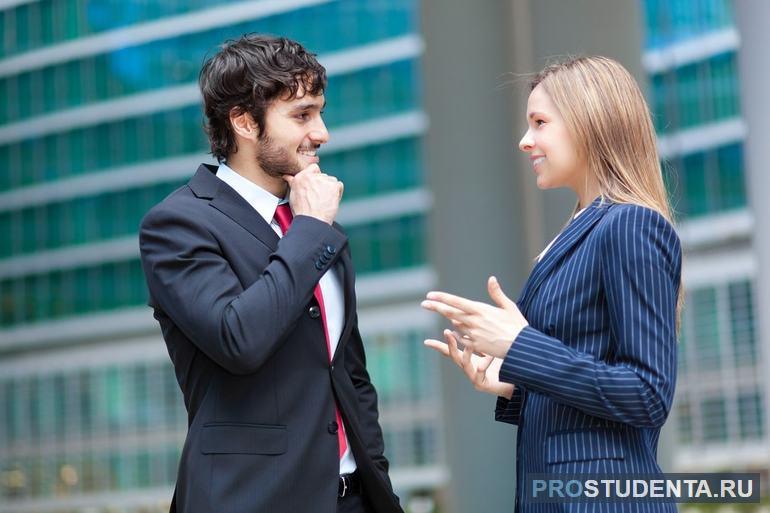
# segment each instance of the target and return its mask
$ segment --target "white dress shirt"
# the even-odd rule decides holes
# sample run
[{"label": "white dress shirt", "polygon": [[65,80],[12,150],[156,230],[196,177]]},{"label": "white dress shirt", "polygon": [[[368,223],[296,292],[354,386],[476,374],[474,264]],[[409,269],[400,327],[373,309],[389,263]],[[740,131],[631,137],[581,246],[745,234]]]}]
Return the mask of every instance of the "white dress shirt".
[{"label": "white dress shirt", "polygon": [[[216,176],[226,183],[250,204],[273,229],[279,237],[284,236],[274,216],[277,206],[287,201],[275,196],[222,163],[217,170]],[[344,292],[340,277],[334,272],[325,272],[319,282],[323,296],[330,347],[332,356],[338,346],[344,322]],[[348,441],[346,452],[340,460],[340,473],[352,473],[357,467]]]}]

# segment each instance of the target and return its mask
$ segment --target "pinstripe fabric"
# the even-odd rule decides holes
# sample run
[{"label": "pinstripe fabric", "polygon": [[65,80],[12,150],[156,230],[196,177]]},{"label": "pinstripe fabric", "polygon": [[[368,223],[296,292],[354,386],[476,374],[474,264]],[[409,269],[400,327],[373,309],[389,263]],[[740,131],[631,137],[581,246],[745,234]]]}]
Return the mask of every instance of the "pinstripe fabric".
[{"label": "pinstripe fabric", "polygon": [[646,504],[527,504],[522,485],[529,473],[660,473],[656,460],[657,443],[673,399],[676,374],[676,305],[681,269],[681,244],[672,226],[658,212],[639,206],[602,202],[597,198],[584,213],[571,222],[532,272],[516,304],[531,324],[518,335],[502,364],[500,380],[517,385],[512,400],[499,399],[495,414],[497,420],[518,425],[517,446],[517,512],[589,511],[675,511],[674,505]]}]

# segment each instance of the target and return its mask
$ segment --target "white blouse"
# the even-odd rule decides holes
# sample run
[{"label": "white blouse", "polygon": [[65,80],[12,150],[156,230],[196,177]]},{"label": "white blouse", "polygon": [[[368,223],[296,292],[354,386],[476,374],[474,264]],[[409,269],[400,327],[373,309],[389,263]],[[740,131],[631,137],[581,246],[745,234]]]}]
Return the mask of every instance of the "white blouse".
[{"label": "white blouse", "polygon": [[[553,244],[558,238],[561,234],[563,232],[559,232],[551,241],[545,248],[537,257],[535,262],[539,262],[544,256]],[[587,207],[580,210],[573,216],[573,220],[575,219],[586,210]]]}]

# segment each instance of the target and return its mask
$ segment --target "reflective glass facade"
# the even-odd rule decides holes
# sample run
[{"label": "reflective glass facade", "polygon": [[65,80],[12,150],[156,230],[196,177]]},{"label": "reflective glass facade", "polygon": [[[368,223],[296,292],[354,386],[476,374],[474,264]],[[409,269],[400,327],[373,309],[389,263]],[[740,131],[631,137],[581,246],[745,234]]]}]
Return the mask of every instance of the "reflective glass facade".
[{"label": "reflective glass facade", "polygon": [[[742,137],[724,136],[725,128],[718,125],[741,120],[741,106],[735,30],[731,2],[727,0],[644,0],[642,4],[646,23],[645,50],[649,56],[658,56],[657,61],[672,64],[654,67],[649,74],[649,102],[656,130],[660,138],[669,139],[688,134],[691,140],[700,138],[713,139],[713,132],[718,135],[715,141],[697,145],[697,150],[676,151],[664,157],[663,165],[673,205],[679,218],[684,219],[719,213],[746,207],[746,182],[743,158]],[[674,55],[692,55],[679,62]],[[697,51],[699,46],[710,50]],[[712,135],[704,135],[708,129]]]},{"label": "reflective glass facade", "polygon": [[0,12],[0,25],[5,35],[0,54],[2,58],[26,52],[55,44],[104,32],[113,29],[124,28],[133,24],[170,15],[194,12],[199,9],[213,6],[239,3],[232,0],[153,0],[138,2],[126,2],[118,0],[102,0],[86,2],[79,0],[43,0],[22,5],[15,9]]},{"label": "reflective glass facade", "polygon": [[760,358],[756,330],[753,286],[749,280],[738,280],[724,284],[694,288],[688,292],[679,349],[679,379],[676,402],[678,442],[688,446],[702,446],[710,443],[725,444],[731,442],[761,441],[767,434],[762,402],[763,372],[755,363]]},{"label": "reflective glass facade", "polygon": [[[0,112],[0,123],[7,123],[82,105],[195,81],[205,55],[225,40],[247,32],[278,34],[300,41],[317,54],[330,53],[380,41],[415,31],[413,12],[404,2],[362,2],[343,0],[292,11],[261,19],[122,48],[110,53],[79,58],[4,78],[0,83],[0,94],[4,100]],[[352,90],[364,101],[353,107],[376,106],[377,102],[370,102],[370,86],[377,87],[382,84],[357,81]],[[384,86],[403,86],[407,88],[404,96],[412,96],[408,81],[392,80],[385,82]],[[138,1],[115,4],[140,5]],[[339,110],[350,111],[339,105]]]},{"label": "reflective glass facade", "polygon": [[[117,363],[46,372],[0,379],[0,448],[0,468],[3,475],[2,499],[9,500],[58,497],[92,493],[138,491],[173,486],[187,419],[171,364],[163,358],[148,361]],[[370,376],[379,387],[380,413],[390,460],[395,469],[432,465],[441,458],[436,429],[438,382],[438,361],[422,348],[421,342],[429,333],[420,330],[373,333],[366,336]]]},{"label": "reflective glass facade", "polygon": [[645,24],[645,45],[649,48],[659,48],[668,46],[672,44],[690,40],[694,37],[732,26],[735,23],[731,0],[643,0],[642,5]]},{"label": "reflective glass facade", "polygon": [[662,149],[664,176],[673,202],[685,244],[685,303],[679,349],[679,371],[674,408],[675,442],[672,447],[673,465],[684,465],[688,471],[756,469],[756,454],[760,454],[768,439],[765,405],[766,377],[761,340],[758,334],[755,273],[758,266],[752,247],[752,228],[739,228],[741,218],[750,226],[754,218],[748,200],[744,142],[746,133],[741,111],[742,105],[738,59],[740,40],[731,0],[642,0],[646,26],[645,61],[649,75],[649,101]]},{"label": "reflective glass facade", "polygon": [[[100,326],[110,326],[112,316],[143,308],[148,298],[136,248],[138,224],[146,211],[189,179],[177,170],[163,174],[165,161],[207,161],[202,113],[196,97],[179,103],[176,97],[194,86],[203,57],[221,42],[247,32],[264,32],[296,38],[323,59],[332,57],[340,71],[331,70],[324,118],[338,147],[322,154],[323,167],[345,182],[345,200],[365,205],[384,194],[424,190],[423,129],[366,128],[399,115],[422,115],[420,49],[391,50],[384,59],[375,46],[406,40],[419,41],[419,4],[415,0],[286,2],[277,13],[223,24],[211,10],[211,27],[185,31],[184,21],[205,9],[227,8],[240,2],[219,0],[134,2],[69,0],[39,0],[0,10],[0,199],[0,263],[0,341],[0,368],[14,369],[13,362],[33,351],[46,363],[33,372],[0,373],[0,513],[35,507],[35,511],[80,511],[82,500],[99,496],[92,511],[162,511],[172,489],[187,417],[168,358],[122,362],[120,355],[130,350],[122,335],[90,337],[84,320],[84,339],[65,342],[83,353],[114,346],[115,360],[60,366],[45,347],[56,346],[57,323],[98,317]],[[402,495],[408,497],[410,487],[429,489],[441,484],[430,476],[442,465],[437,359],[419,343],[428,335],[420,322],[404,322],[387,329],[363,327],[371,375],[379,391],[387,454]],[[381,213],[345,223],[360,282],[385,272],[398,284],[401,271],[429,270],[426,252],[427,204],[404,210],[395,204]],[[391,294],[376,299],[397,306],[419,304],[398,288],[412,286],[403,278]],[[161,23],[181,33],[172,37],[136,36],[145,23]],[[121,48],[89,48],[95,36],[129,33]],[[25,55],[44,55],[43,64],[10,73],[2,67]],[[147,308],[148,327],[143,336],[161,338]],[[401,468],[418,478],[398,481]],[[159,95],[152,108],[143,107],[149,95]],[[348,134],[359,132],[367,136],[362,143]],[[359,312],[368,311],[365,294]]]},{"label": "reflective glass facade", "polygon": [[127,365],[40,374],[0,381],[0,400],[4,407],[3,422],[0,426],[0,443],[5,448],[0,459],[5,476],[17,476],[6,480],[3,498],[20,499],[27,497],[52,497],[64,495],[173,485],[182,439],[180,435],[186,428],[186,416],[171,366],[165,362],[145,362]]}]

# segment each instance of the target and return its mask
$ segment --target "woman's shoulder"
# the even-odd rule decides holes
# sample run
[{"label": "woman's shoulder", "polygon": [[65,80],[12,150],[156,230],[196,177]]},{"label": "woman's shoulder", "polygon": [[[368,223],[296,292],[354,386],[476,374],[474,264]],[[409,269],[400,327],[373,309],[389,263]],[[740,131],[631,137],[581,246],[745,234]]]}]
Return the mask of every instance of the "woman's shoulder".
[{"label": "woman's shoulder", "polygon": [[602,240],[613,241],[613,246],[620,240],[630,244],[651,243],[656,246],[670,248],[675,254],[680,251],[681,242],[674,226],[661,212],[647,206],[631,203],[608,203],[607,211],[603,217],[599,228]]},{"label": "woman's shoulder", "polygon": [[605,206],[607,210],[602,220],[602,224],[617,227],[625,226],[632,227],[637,227],[650,226],[667,231],[677,232],[672,223],[659,211],[644,205],[632,203],[624,203],[606,202]]}]

